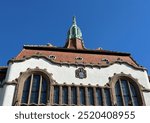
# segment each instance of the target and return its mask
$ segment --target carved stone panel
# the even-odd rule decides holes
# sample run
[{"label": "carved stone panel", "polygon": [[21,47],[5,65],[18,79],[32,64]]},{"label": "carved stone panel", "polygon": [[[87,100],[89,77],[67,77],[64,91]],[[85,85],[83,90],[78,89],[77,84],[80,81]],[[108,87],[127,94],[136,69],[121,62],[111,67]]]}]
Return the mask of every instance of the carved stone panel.
[{"label": "carved stone panel", "polygon": [[85,70],[82,68],[78,68],[75,72],[75,77],[81,79],[88,77],[87,76],[86,70]]}]

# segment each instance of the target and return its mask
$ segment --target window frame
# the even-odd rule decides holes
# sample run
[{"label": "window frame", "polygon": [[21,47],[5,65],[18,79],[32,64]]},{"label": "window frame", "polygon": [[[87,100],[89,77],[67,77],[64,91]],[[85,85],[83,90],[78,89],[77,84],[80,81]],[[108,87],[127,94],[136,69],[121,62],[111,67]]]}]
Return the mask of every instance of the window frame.
[{"label": "window frame", "polygon": [[[110,78],[110,84],[112,96],[113,105],[116,105],[117,107],[117,102],[115,90],[115,86],[117,82],[121,80],[125,80],[129,83],[133,85],[137,93],[138,103],[139,101],[139,106],[145,106],[145,102],[143,93],[142,92],[142,87],[139,83],[137,79],[133,78],[130,74],[119,73],[121,74],[114,74],[114,76]],[[124,105],[125,103],[125,101],[123,99],[123,106],[126,106]],[[123,98],[122,96],[121,98]]]},{"label": "window frame", "polygon": [[[27,69],[27,71],[20,73],[20,75],[18,79],[18,84],[17,82],[16,90],[14,98],[13,105],[22,105],[22,98],[24,86],[24,84],[29,77],[35,75],[39,75],[43,77],[41,78],[44,78],[47,83],[48,87],[47,88],[47,100],[46,105],[49,105],[51,102],[50,103],[51,99],[50,88],[52,83],[55,83],[55,79],[54,81],[52,77],[52,74],[48,73],[45,69],[40,69],[37,67],[34,69]],[[23,105],[31,105],[29,101],[27,102],[29,103],[24,104],[23,102]],[[37,104],[31,104],[34,105],[44,105],[39,103]],[[31,92],[29,92],[30,97],[31,96]],[[30,87],[31,89],[33,88],[31,87]]]}]

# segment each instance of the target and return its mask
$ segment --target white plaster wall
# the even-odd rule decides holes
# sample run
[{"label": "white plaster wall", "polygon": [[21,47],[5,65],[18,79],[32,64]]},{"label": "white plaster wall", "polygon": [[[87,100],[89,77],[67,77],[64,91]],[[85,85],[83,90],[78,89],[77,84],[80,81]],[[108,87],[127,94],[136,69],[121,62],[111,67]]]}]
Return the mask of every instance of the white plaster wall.
[{"label": "white plaster wall", "polygon": [[108,77],[112,77],[114,74],[115,73],[119,74],[119,73],[123,72],[126,74],[131,74],[134,78],[138,79],[139,83],[146,87],[150,89],[150,86],[146,71],[135,70],[129,66],[122,64],[123,65],[118,64],[115,64],[105,68],[97,69],[99,68],[94,68],[86,67],[85,69],[87,72],[87,78],[83,79],[76,78],[75,75],[75,71],[77,68],[73,66],[67,67],[69,66],[63,66],[55,65],[44,59],[40,59],[32,58],[30,59],[25,61],[12,64],[8,67],[10,67],[9,72],[6,78],[6,81],[10,81],[14,80],[19,77],[21,71],[22,72],[23,72],[27,70],[27,68],[34,68],[38,67],[41,69],[47,69],[48,72],[53,74],[53,78],[59,83],[63,83],[65,82],[71,84],[71,83],[80,84],[78,83],[88,84],[90,83],[94,85],[97,84],[104,86],[108,81],[109,83]]},{"label": "white plaster wall", "polygon": [[11,106],[13,101],[14,94],[15,90],[15,86],[13,85],[6,85],[2,88],[4,88],[3,91],[4,95],[2,105],[7,106]]},{"label": "white plaster wall", "polygon": [[149,106],[150,106],[150,91],[149,93],[145,92],[146,93],[143,93],[146,105]]},{"label": "white plaster wall", "polygon": [[[85,84],[89,84],[89,83],[93,85],[98,84],[102,86],[109,82],[108,78],[111,77],[116,73],[118,74],[122,72],[126,74],[131,74],[134,78],[138,79],[138,82],[142,85],[148,89],[150,89],[150,86],[146,71],[136,70],[129,66],[122,64],[123,65],[117,64],[115,64],[108,67],[99,69],[100,68],[94,68],[86,67],[85,69],[87,72],[87,78],[83,79],[76,78],[75,75],[75,71],[77,68],[73,66],[67,67],[69,66],[63,66],[55,65],[44,59],[32,58],[25,61],[11,64],[10,63],[9,68],[6,77],[6,81],[9,82],[19,77],[20,73],[20,72],[24,72],[28,69],[27,68],[35,69],[34,68],[38,67],[41,69],[47,69],[48,72],[53,74],[53,79],[57,81],[56,82],[60,83],[64,83],[65,82],[69,84],[73,83],[78,84],[82,83]],[[12,103],[12,99],[13,95],[9,93],[14,93],[14,90],[15,88],[9,85],[8,84],[5,90],[5,96],[3,105],[7,105]],[[149,101],[148,103],[150,103],[150,102],[148,99],[147,101]],[[149,94],[148,96],[145,97],[149,97]]]}]

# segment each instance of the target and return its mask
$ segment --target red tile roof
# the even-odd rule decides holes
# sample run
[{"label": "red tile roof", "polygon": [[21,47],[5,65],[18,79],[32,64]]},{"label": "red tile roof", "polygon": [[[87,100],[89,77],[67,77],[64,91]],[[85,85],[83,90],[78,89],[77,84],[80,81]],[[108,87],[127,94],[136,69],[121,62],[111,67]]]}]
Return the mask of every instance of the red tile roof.
[{"label": "red tile roof", "polygon": [[[37,55],[40,55],[48,57],[50,56],[54,56],[57,58],[53,60],[56,62],[63,62],[74,63],[91,64],[104,66],[115,62],[125,62],[135,67],[139,67],[141,68],[131,57],[129,53],[123,53],[110,51],[104,50],[86,50],[88,49],[81,50],[62,48],[55,47],[49,46],[40,46],[34,45],[36,46],[31,45],[29,46],[25,45],[23,50],[19,53],[15,59],[16,60],[20,60],[29,57]],[[82,60],[76,59],[78,58],[82,58]]]}]

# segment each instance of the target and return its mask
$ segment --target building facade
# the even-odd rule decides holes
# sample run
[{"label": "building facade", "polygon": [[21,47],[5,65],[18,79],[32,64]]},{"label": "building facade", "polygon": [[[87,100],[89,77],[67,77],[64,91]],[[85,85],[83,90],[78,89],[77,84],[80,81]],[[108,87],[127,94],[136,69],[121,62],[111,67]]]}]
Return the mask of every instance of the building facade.
[{"label": "building facade", "polygon": [[77,26],[75,18],[73,18],[73,22],[71,27],[70,27],[67,35],[67,39],[66,43],[64,47],[57,47],[50,44],[44,45],[24,45],[23,49],[16,57],[8,61],[8,66],[4,67],[0,67],[0,106],[34,106],[38,105],[53,106],[57,105],[72,106],[78,105],[79,106],[87,106],[91,105],[96,106],[141,106],[150,105],[150,83],[148,74],[146,69],[137,64],[137,62],[133,59],[129,53],[116,52],[112,51],[104,50],[100,48],[92,50],[85,48],[80,28]]}]

